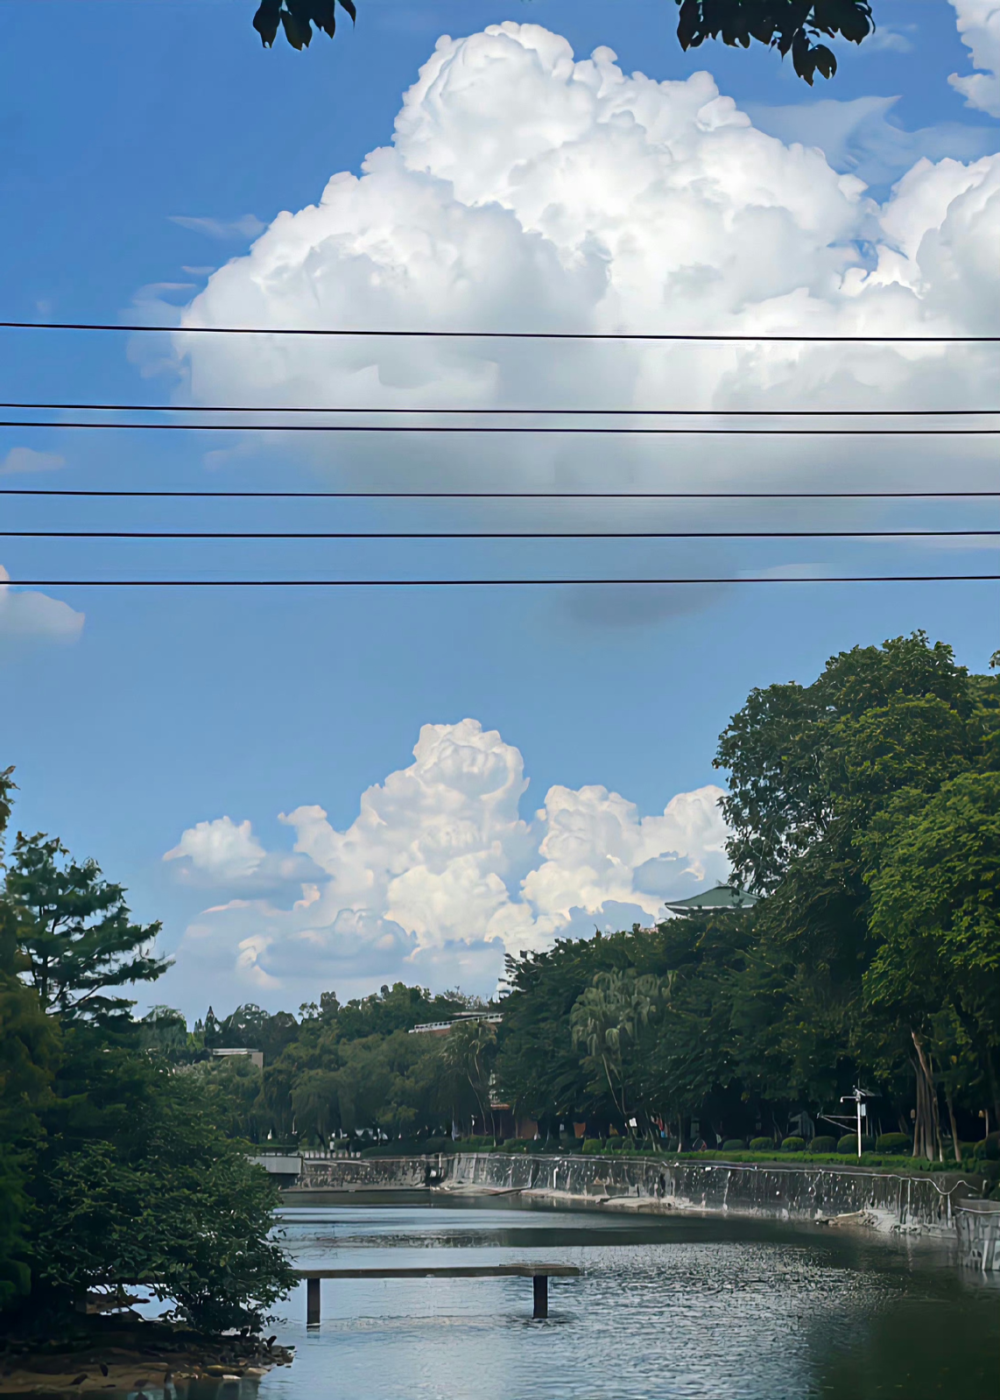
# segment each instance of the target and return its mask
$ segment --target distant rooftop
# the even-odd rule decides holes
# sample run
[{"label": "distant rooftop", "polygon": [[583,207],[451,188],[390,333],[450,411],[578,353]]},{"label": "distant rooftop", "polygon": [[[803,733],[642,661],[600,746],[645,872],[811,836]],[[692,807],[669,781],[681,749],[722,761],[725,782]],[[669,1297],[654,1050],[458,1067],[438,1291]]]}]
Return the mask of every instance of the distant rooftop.
[{"label": "distant rooftop", "polygon": [[758,897],[745,891],[738,891],[726,884],[720,884],[708,890],[681,900],[665,902],[665,908],[672,913],[680,915],[688,915],[704,911],[711,911],[719,909],[732,909],[749,908],[757,902]]}]

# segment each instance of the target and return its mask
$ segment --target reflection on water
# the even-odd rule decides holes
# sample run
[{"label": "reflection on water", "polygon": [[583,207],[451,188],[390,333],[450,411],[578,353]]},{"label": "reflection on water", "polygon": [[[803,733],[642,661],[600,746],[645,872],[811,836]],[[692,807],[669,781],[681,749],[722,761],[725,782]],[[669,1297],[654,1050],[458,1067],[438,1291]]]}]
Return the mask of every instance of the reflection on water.
[{"label": "reflection on water", "polygon": [[526,1209],[496,1201],[384,1207],[360,1205],[291,1208],[285,1215],[287,1242],[302,1267],[389,1265],[449,1263],[494,1263],[541,1258],[579,1265],[583,1277],[550,1282],[550,1319],[531,1320],[531,1285],[523,1279],[326,1281],[323,1285],[323,1323],[306,1332],[304,1290],[290,1298],[279,1338],[298,1347],[296,1363],[263,1379],[259,1400],[307,1400],[365,1395],[365,1400],[530,1400],[557,1396],[572,1400],[661,1400],[708,1396],[715,1400],[797,1400],[805,1396],[906,1396],[908,1400],[926,1400],[971,1386],[973,1393],[992,1394],[1000,1355],[1000,1293],[973,1274],[960,1273],[934,1247],[752,1220],[623,1216],[583,1211]]}]

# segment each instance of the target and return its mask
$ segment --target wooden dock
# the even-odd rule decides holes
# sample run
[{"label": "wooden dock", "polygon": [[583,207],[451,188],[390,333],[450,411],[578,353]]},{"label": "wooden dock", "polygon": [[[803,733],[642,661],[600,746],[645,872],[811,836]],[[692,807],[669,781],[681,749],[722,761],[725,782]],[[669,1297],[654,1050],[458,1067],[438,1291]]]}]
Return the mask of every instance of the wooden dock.
[{"label": "wooden dock", "polygon": [[553,1277],[578,1277],[582,1271],[576,1266],[546,1262],[519,1262],[510,1264],[482,1265],[380,1267],[297,1269],[298,1276],[307,1281],[307,1326],[318,1326],[321,1320],[321,1281],[325,1279],[458,1278],[485,1278],[518,1277],[531,1278],[533,1285],[533,1318],[548,1317],[548,1278]]}]

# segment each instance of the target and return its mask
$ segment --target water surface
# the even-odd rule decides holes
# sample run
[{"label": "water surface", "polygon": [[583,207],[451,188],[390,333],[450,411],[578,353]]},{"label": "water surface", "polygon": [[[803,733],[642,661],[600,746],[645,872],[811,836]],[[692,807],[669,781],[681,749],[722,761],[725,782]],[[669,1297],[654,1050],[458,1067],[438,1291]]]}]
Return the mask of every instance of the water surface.
[{"label": "water surface", "polygon": [[901,1395],[916,1400],[961,1393],[996,1395],[1000,1360],[1000,1289],[973,1272],[959,1271],[938,1246],[808,1226],[729,1218],[631,1216],[582,1210],[527,1208],[515,1199],[437,1200],[426,1204],[309,1206],[285,1211],[286,1240],[301,1268],[496,1263],[545,1259],[579,1265],[581,1278],[550,1281],[550,1318],[531,1319],[531,1281],[521,1279],[324,1281],[323,1318],[320,1328],[306,1330],[304,1286],[282,1307],[289,1321],[275,1330],[298,1350],[294,1366],[271,1373],[260,1385],[260,1400],[306,1400],[362,1396],[367,1400],[552,1400],[688,1400],[788,1400],[834,1395],[857,1399]]}]

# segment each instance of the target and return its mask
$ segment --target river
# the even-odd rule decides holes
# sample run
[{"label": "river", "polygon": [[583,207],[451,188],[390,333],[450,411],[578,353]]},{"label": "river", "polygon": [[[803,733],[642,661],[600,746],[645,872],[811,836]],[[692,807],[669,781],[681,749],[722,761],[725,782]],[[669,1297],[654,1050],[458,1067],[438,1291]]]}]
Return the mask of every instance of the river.
[{"label": "river", "polygon": [[592,1210],[530,1208],[510,1199],[449,1199],[428,1203],[352,1204],[290,1208],[282,1214],[287,1244],[300,1268],[500,1263],[541,1259],[578,1265],[582,1277],[551,1280],[549,1320],[531,1320],[531,1282],[518,1278],[327,1281],[322,1284],[323,1319],[319,1328],[306,1330],[304,1286],[283,1306],[288,1322],[274,1329],[298,1350],[294,1365],[270,1373],[260,1385],[259,1400],[404,1400],[675,1400],[794,1400],[823,1395],[853,1400],[995,1394],[1000,1360],[1000,1289],[980,1275],[953,1267],[938,1245],[830,1228],[713,1216],[638,1216]]}]

